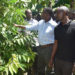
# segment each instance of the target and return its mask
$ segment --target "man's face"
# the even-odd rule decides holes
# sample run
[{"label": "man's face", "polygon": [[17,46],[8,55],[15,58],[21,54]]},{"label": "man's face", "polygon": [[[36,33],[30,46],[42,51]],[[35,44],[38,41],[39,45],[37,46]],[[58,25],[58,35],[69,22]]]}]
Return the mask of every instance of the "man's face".
[{"label": "man's face", "polygon": [[61,10],[57,10],[56,15],[55,15],[57,19],[61,21],[62,20],[63,20],[65,16],[65,12]]},{"label": "man's face", "polygon": [[32,18],[32,12],[30,11],[26,11],[26,13],[25,13],[27,18],[30,19]]},{"label": "man's face", "polygon": [[44,10],[43,11],[41,17],[42,15],[42,19],[44,19],[46,21],[50,19],[50,17],[49,13]]}]

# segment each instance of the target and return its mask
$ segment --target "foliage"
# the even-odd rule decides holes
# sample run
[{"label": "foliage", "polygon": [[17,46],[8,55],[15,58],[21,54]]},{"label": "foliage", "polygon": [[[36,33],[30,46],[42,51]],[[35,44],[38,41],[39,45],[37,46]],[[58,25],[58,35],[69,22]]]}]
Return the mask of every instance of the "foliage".
[{"label": "foliage", "polygon": [[55,3],[54,4],[55,0],[31,0],[28,4],[28,8],[33,9],[31,10],[35,10],[35,12],[41,12],[44,7],[50,7],[50,4],[52,7]]},{"label": "foliage", "polygon": [[[23,0],[0,0],[0,73],[3,75],[9,75],[9,74],[13,75],[18,73],[19,69],[23,69],[21,70],[25,71],[30,67],[31,67],[35,57],[35,53],[32,52],[31,48],[32,44],[33,46],[35,41],[33,40],[33,36],[31,35],[25,35],[22,33],[20,33],[16,30],[19,30],[13,26],[13,22],[14,23],[25,25],[28,24],[24,19],[25,13],[24,15],[24,10],[27,8],[33,9],[34,6],[35,11],[40,12],[41,12],[44,7],[48,7],[50,4],[50,0],[32,0],[29,2],[27,7],[26,8],[25,1]],[[56,4],[54,3],[55,1],[56,0],[51,0],[52,4],[52,6],[53,6],[56,7],[63,4],[70,4],[70,0],[69,1],[67,0],[59,0]],[[55,4],[56,5],[55,6],[53,5]]]},{"label": "foliage", "polygon": [[14,27],[13,24],[14,23],[26,25],[24,24],[29,24],[25,21],[24,20],[23,16],[25,16],[23,12],[25,12],[22,10],[25,10],[24,2],[20,0],[19,1],[17,0],[0,0],[0,73],[3,75],[3,74],[6,75],[10,75],[8,74],[14,75],[14,73],[16,74],[18,73],[18,69],[23,69],[21,70],[26,71],[31,65],[32,67],[33,60],[34,62],[35,52],[34,54],[31,50],[31,45],[34,44],[33,36],[31,35],[26,35],[26,36],[21,33],[20,33],[16,30],[18,29]]},{"label": "foliage", "polygon": [[63,5],[64,5],[70,8],[70,3],[71,5],[72,0],[58,0],[58,1],[53,7],[53,8],[56,7]]}]

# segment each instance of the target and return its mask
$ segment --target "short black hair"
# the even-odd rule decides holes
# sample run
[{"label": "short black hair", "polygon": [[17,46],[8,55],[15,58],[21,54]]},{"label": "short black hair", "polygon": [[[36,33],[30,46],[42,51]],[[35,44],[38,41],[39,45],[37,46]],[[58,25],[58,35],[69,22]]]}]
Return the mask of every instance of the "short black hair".
[{"label": "short black hair", "polygon": [[53,8],[48,7],[46,8],[44,8],[44,12],[47,12],[54,20],[54,13],[52,9]]}]

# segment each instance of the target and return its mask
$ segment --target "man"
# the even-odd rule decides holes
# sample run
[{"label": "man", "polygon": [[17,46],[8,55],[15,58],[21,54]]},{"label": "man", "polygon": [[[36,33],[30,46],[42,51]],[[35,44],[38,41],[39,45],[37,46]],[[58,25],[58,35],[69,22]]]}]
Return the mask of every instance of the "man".
[{"label": "man", "polygon": [[[25,20],[27,21],[29,25],[33,25],[38,24],[38,21],[32,18],[32,11],[29,9],[28,8],[25,12],[26,18]],[[39,46],[38,39],[37,40],[38,35],[37,37],[37,32],[34,32],[32,33],[26,30],[25,31],[26,33],[31,35],[34,34],[35,35],[33,39],[34,39],[35,43],[35,46],[33,46],[33,50],[31,50],[37,53],[37,46]],[[37,58],[38,60],[37,56],[36,56],[33,66],[30,70],[29,68],[28,75],[35,75],[37,68]]]},{"label": "man", "polygon": [[37,24],[38,24],[38,21],[32,18],[32,11],[29,9],[25,11],[26,19],[30,25]]},{"label": "man", "polygon": [[53,12],[51,8],[44,8],[43,12],[42,13],[42,20],[40,21],[39,22],[37,25],[28,26],[24,26],[18,25],[15,24],[15,26],[20,28],[32,31],[33,30],[38,31],[38,40],[40,45],[37,50],[38,52],[38,63],[37,61],[38,65],[37,75],[50,75],[50,73],[47,67],[48,67],[49,60],[51,56],[52,49],[54,42],[54,28],[56,27],[57,23],[52,19],[53,15]]},{"label": "man", "polygon": [[68,16],[69,9],[65,6],[62,6],[58,8],[56,14],[57,12],[57,17],[60,21],[61,23],[56,27],[54,32],[55,34],[55,42],[53,48],[51,59],[49,65],[50,66],[51,66],[53,65],[53,61],[55,57],[55,65],[54,63],[55,70],[55,74],[58,75],[71,75],[72,73],[73,66],[75,58],[75,22],[70,20]]},{"label": "man", "polygon": [[[38,21],[32,18],[32,11],[29,9],[28,8],[25,12],[26,18],[25,20],[27,21],[29,25],[33,25],[38,24]],[[37,37],[34,37],[36,47],[37,46],[39,46],[38,40]],[[32,34],[30,32],[25,30],[25,32],[28,34]],[[36,31],[36,33],[37,33],[37,32]]]},{"label": "man", "polygon": [[[29,9],[28,8],[25,12],[26,17],[25,21],[26,19],[29,25],[33,25],[38,24],[38,21],[32,18],[32,11]],[[37,46],[39,46],[39,45],[37,37],[34,37],[36,47]],[[28,34],[32,34],[28,31],[27,32]],[[36,31],[36,33],[37,33],[37,32]]]},{"label": "man", "polygon": [[[33,39],[34,41],[34,45],[32,45],[32,51],[37,53],[37,46],[39,46],[38,39],[37,40],[38,35],[37,37],[37,31],[35,32],[31,32],[26,30],[18,29],[19,32],[22,32],[26,35],[33,35],[34,34],[32,41]],[[25,13],[26,17],[24,17],[25,21],[27,21],[28,25],[33,25],[38,24],[38,21],[34,19],[33,19],[32,15],[32,11],[30,9],[26,9],[28,10],[25,10]],[[28,71],[28,75],[35,75],[35,74],[37,67],[37,57],[36,55],[34,63],[32,67],[32,69],[31,67]]]}]

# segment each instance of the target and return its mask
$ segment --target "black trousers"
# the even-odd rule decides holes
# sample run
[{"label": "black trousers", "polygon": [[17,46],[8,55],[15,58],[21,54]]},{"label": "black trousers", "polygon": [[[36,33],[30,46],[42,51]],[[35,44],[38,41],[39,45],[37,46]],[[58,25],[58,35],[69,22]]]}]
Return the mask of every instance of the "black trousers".
[{"label": "black trousers", "polygon": [[54,64],[55,71],[55,75],[72,75],[73,64],[74,66],[73,62],[66,61],[59,59],[56,58],[55,61],[55,66]]},{"label": "black trousers", "polygon": [[37,69],[37,75],[51,75],[50,72],[51,74],[51,69],[48,67],[49,61],[51,57],[52,50],[53,46],[47,47],[42,47],[40,46],[37,48],[38,56]]},{"label": "black trousers", "polygon": [[[35,72],[34,75],[51,75],[51,68],[48,67],[49,61],[51,57],[52,50],[53,46],[48,47],[44,47],[38,46],[39,47],[35,47],[34,46],[33,51],[37,53],[37,55],[35,59],[35,61],[33,65],[32,69],[36,71]],[[28,73],[28,75],[32,75],[31,72],[31,68]]]}]

